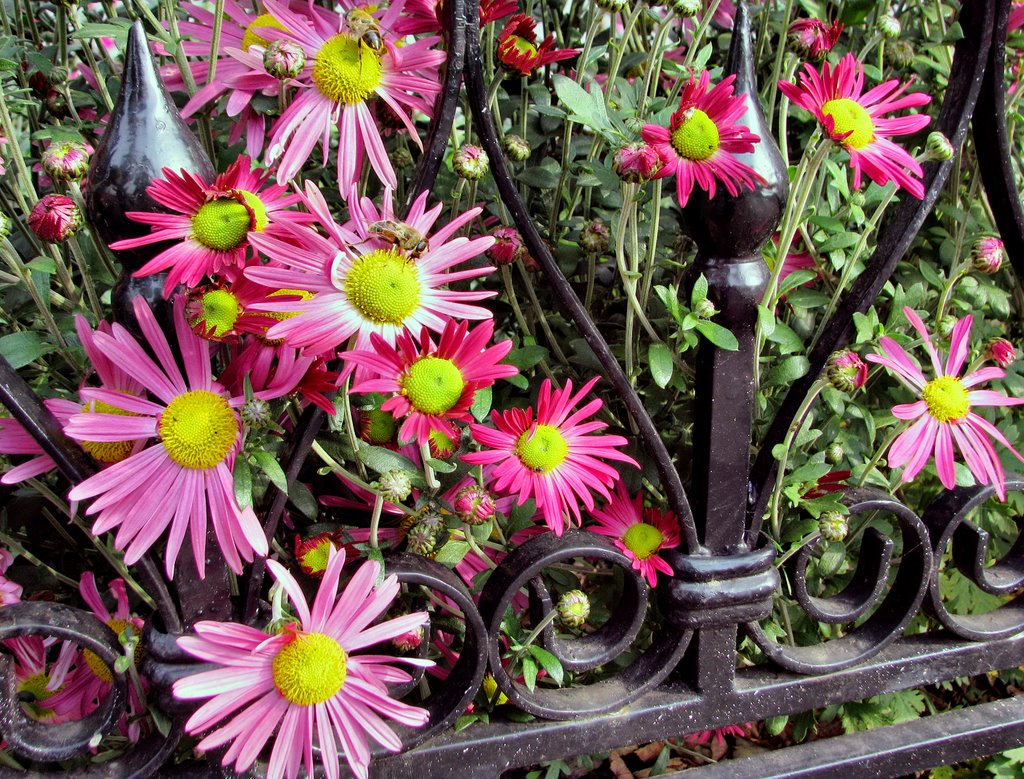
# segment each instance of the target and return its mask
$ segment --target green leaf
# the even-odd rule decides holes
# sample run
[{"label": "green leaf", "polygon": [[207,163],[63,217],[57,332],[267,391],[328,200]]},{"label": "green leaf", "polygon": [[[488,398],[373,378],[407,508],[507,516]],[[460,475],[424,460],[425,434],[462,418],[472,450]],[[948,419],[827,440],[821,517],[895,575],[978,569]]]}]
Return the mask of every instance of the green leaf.
[{"label": "green leaf", "polygon": [[377,562],[378,566],[375,586],[379,587],[383,585],[385,578],[385,559],[383,553],[379,548],[367,547],[365,553],[367,560]]},{"label": "green leaf", "polygon": [[469,526],[469,530],[476,541],[480,543],[487,541],[491,536],[493,529],[494,520],[492,519],[480,525]]},{"label": "green leaf", "polygon": [[702,272],[695,282],[690,296],[691,304],[691,309],[695,309],[707,298],[708,288],[708,282]]},{"label": "green leaf", "polygon": [[10,363],[12,368],[19,369],[31,363],[35,360],[53,351],[55,347],[51,344],[43,341],[39,334],[33,331],[22,331],[0,337],[0,354]]},{"label": "green leaf", "polygon": [[316,500],[309,488],[300,482],[296,481],[291,486],[289,493],[289,499],[294,506],[305,516],[309,519],[313,520],[317,519],[319,512],[319,508]]},{"label": "green leaf", "polygon": [[454,472],[457,468],[457,464],[434,458],[427,458],[426,463],[436,472],[445,474]]},{"label": "green leaf", "polygon": [[114,663],[114,670],[118,673],[125,673],[132,661],[129,657],[123,655],[117,658]]},{"label": "green leaf", "polygon": [[791,355],[772,368],[766,375],[763,381],[765,386],[784,386],[792,383],[806,374],[810,366],[809,361],[802,355]]},{"label": "green leaf", "polygon": [[253,453],[252,457],[260,469],[274,485],[281,491],[287,493],[288,489],[286,476],[284,471],[276,459],[270,452],[264,450],[260,450]]},{"label": "green leaf", "polygon": [[370,469],[380,474],[397,469],[409,476],[413,486],[421,487],[426,484],[419,468],[408,458],[396,452],[382,447],[372,446],[360,446],[357,452],[357,457]]},{"label": "green leaf", "polygon": [[816,246],[821,253],[826,253],[854,246],[860,239],[861,235],[851,232],[843,232],[831,236]]},{"label": "green leaf", "polygon": [[37,256],[25,265],[33,270],[42,272],[46,274],[52,275],[56,273],[56,263],[54,259],[50,257],[41,256]]},{"label": "green leaf", "polygon": [[529,344],[513,350],[509,353],[504,361],[518,368],[522,371],[528,370],[538,364],[548,356],[548,348],[534,344]]},{"label": "green leaf", "polygon": [[244,509],[252,505],[252,476],[249,464],[245,457],[238,457],[235,461],[233,474],[234,476],[234,494],[237,502],[240,508]]},{"label": "green leaf", "polygon": [[758,309],[757,313],[758,319],[758,325],[765,338],[769,338],[775,331],[776,327],[776,322],[774,313],[766,307],[762,305],[758,305]]},{"label": "green leaf", "polygon": [[531,656],[525,656],[522,661],[522,666],[524,681],[525,685],[529,691],[533,691],[535,687],[538,670],[538,666]]},{"label": "green leaf", "polygon": [[470,409],[471,414],[479,422],[483,422],[489,415],[492,403],[493,392],[491,386],[489,386],[476,390]]},{"label": "green leaf", "polygon": [[453,567],[462,561],[471,548],[469,542],[454,540],[449,540],[437,553],[434,559],[439,563],[446,566]]},{"label": "green leaf", "polygon": [[721,349],[729,351],[738,351],[739,345],[735,336],[727,329],[710,321],[704,320],[699,320],[694,327],[712,343]]},{"label": "green leaf", "polygon": [[579,123],[599,131],[611,131],[613,128],[605,110],[603,97],[599,86],[595,84],[597,91],[588,92],[571,79],[561,74],[556,74],[553,78],[554,87],[559,99],[568,110],[571,118]]},{"label": "green leaf", "polygon": [[660,389],[667,386],[673,375],[673,364],[671,351],[666,344],[655,342],[650,345],[648,352],[648,361],[653,380]]},{"label": "green leaf", "polygon": [[530,654],[537,660],[552,680],[561,685],[563,681],[564,675],[562,667],[557,657],[550,652],[537,645],[530,645],[529,650]]}]

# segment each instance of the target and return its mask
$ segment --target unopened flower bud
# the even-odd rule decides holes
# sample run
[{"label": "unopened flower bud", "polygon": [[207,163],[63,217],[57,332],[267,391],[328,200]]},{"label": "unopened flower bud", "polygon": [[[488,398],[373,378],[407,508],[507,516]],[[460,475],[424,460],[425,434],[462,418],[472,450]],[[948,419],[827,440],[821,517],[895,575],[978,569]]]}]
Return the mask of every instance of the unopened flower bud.
[{"label": "unopened flower bud", "polygon": [[848,532],[848,517],[837,511],[827,511],[820,516],[818,522],[818,527],[821,537],[826,540],[832,542],[839,542],[844,540]]},{"label": "unopened flower bud", "polygon": [[256,430],[265,428],[272,424],[273,420],[270,403],[266,400],[254,397],[243,404],[240,410],[240,416],[243,422],[248,428]]},{"label": "unopened flower bud", "polygon": [[361,410],[359,417],[361,437],[372,444],[385,444],[393,441],[398,426],[397,421],[391,413],[380,409]]},{"label": "unopened flower bud", "polygon": [[996,273],[1001,267],[1005,257],[1005,250],[1003,242],[998,238],[989,236],[977,240],[971,250],[972,267],[979,272],[990,275]]},{"label": "unopened flower bud", "polygon": [[613,160],[613,170],[620,179],[628,183],[642,183],[652,178],[663,166],[663,161],[655,148],[645,143],[631,143],[619,148],[615,153]]},{"label": "unopened flower bud", "polygon": [[789,48],[801,57],[815,61],[823,61],[836,43],[843,28],[842,23],[838,22],[830,25],[816,18],[796,20],[790,25],[788,39]]},{"label": "unopened flower bud", "polygon": [[608,250],[610,243],[610,232],[606,224],[601,219],[595,219],[587,224],[580,233],[579,245],[589,254],[598,255],[602,254]]},{"label": "unopened flower bud", "polygon": [[6,214],[0,213],[0,239],[6,238],[11,233],[12,227],[12,223],[10,219]]},{"label": "unopened flower bud", "polygon": [[709,319],[719,312],[714,305],[709,299],[705,298],[697,303],[693,310],[693,314],[700,319]]},{"label": "unopened flower bud", "polygon": [[41,240],[53,243],[59,243],[63,242],[73,235],[82,224],[82,215],[78,207],[71,198],[61,195],[50,194],[45,196],[38,201],[32,209],[27,221],[30,228]]},{"label": "unopened flower bud", "polygon": [[826,376],[831,385],[836,389],[842,392],[853,392],[861,388],[867,380],[868,372],[868,365],[855,353],[848,350],[842,350],[832,354],[826,364]]},{"label": "unopened flower bud", "polygon": [[427,525],[418,523],[408,530],[406,537],[406,545],[409,552],[415,554],[426,556],[433,552],[438,538],[438,532]]},{"label": "unopened flower bud", "polygon": [[532,150],[527,141],[520,136],[511,134],[505,136],[502,140],[502,147],[509,159],[515,162],[522,162],[527,160],[531,155]]},{"label": "unopened flower bud", "polygon": [[595,0],[595,4],[600,8],[613,13],[621,12],[626,6],[626,0]]},{"label": "unopened flower bud", "polygon": [[67,83],[70,76],[70,72],[66,67],[60,66],[55,66],[50,70],[49,79],[49,83],[53,86],[60,86]]},{"label": "unopened flower bud", "polygon": [[378,489],[383,499],[389,503],[398,504],[410,496],[412,487],[411,480],[406,472],[396,469],[391,469],[381,475],[378,481]]},{"label": "unopened flower bud", "polygon": [[491,234],[495,239],[495,243],[485,252],[487,258],[499,266],[506,265],[525,260],[528,256],[528,251],[525,246],[519,231],[511,227],[502,227],[494,230]]},{"label": "unopened flower bud", "polygon": [[457,516],[462,521],[470,525],[483,525],[494,517],[495,511],[494,497],[483,487],[473,484],[465,487],[457,493],[453,506]]},{"label": "unopened flower bud", "polygon": [[850,201],[853,206],[862,207],[866,204],[866,196],[861,190],[854,190],[850,196]]},{"label": "unopened flower bud", "polygon": [[408,653],[416,650],[422,643],[424,636],[424,631],[422,626],[408,631],[392,639],[392,643],[395,648],[402,652]]},{"label": "unopened flower bud", "polygon": [[670,0],[670,6],[677,16],[684,18],[690,18],[695,16],[703,10],[704,5],[702,0]]},{"label": "unopened flower bud", "polygon": [[398,146],[389,155],[391,161],[394,167],[399,170],[403,170],[411,167],[414,163],[414,159],[410,150],[404,146]]},{"label": "unopened flower bud", "polygon": [[825,460],[830,464],[837,464],[843,461],[845,454],[843,447],[837,443],[833,443],[828,445],[825,451]]},{"label": "unopened flower bud", "polygon": [[302,74],[306,64],[306,53],[300,45],[292,41],[284,39],[277,39],[269,43],[264,51],[263,58],[264,68],[269,75],[281,80],[293,79]]},{"label": "unopened flower bud", "polygon": [[908,67],[913,64],[915,56],[915,52],[911,42],[903,38],[898,38],[887,42],[885,48],[885,53],[887,57],[895,67],[900,68]]},{"label": "unopened flower bud", "polygon": [[1016,361],[1016,351],[1014,345],[1006,339],[1000,338],[994,338],[987,342],[984,353],[985,358],[993,361],[1004,369]]},{"label": "unopened flower bud", "polygon": [[41,164],[44,171],[53,181],[78,181],[86,175],[89,165],[89,152],[83,144],[75,142],[52,143],[41,155]]},{"label": "unopened flower bud", "polygon": [[951,159],[955,155],[955,150],[948,138],[942,133],[938,131],[933,131],[927,136],[926,147],[927,151],[932,159],[943,161]]},{"label": "unopened flower bud", "polygon": [[890,40],[898,38],[902,32],[902,27],[898,19],[890,14],[886,14],[878,19],[877,24],[877,29],[882,38]]},{"label": "unopened flower bud", "polygon": [[588,596],[582,590],[574,589],[563,594],[559,600],[557,607],[559,617],[564,624],[568,626],[578,628],[584,625],[590,613],[591,608]]},{"label": "unopened flower bud", "polygon": [[480,181],[489,171],[489,159],[487,153],[481,148],[475,145],[465,144],[453,156],[453,168],[458,176],[469,181]]},{"label": "unopened flower bud", "polygon": [[951,335],[959,320],[954,314],[946,314],[939,321],[937,326],[938,332],[941,337],[946,338]]}]

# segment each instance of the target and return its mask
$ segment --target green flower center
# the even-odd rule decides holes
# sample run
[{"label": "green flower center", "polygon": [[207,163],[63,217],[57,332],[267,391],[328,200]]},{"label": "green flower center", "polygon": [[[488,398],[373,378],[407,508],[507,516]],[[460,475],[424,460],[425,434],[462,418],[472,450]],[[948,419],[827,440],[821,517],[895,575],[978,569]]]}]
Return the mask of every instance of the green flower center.
[{"label": "green flower center", "polygon": [[[91,671],[101,680],[110,683],[113,679],[110,669],[97,655],[89,650],[84,650],[83,655],[86,662]],[[106,624],[119,636],[122,635],[126,629],[131,631],[132,635],[136,634],[136,628],[125,619],[110,619]]]},{"label": "green flower center", "polygon": [[325,571],[329,560],[330,552],[334,545],[329,537],[325,537],[318,543],[301,553],[300,562],[312,572],[321,573]]},{"label": "green flower center", "polygon": [[193,469],[210,469],[223,461],[237,441],[239,426],[234,413],[224,398],[210,391],[198,390],[179,395],[170,402],[160,418],[158,426],[161,439],[170,458],[179,465]]},{"label": "green flower center", "polygon": [[623,543],[635,556],[639,560],[645,560],[652,556],[661,546],[664,540],[663,534],[655,527],[646,523],[639,522],[629,527],[623,537]]},{"label": "green flower center", "polygon": [[256,209],[247,206],[249,200],[242,195],[242,199],[246,200],[245,204],[237,199],[231,198],[218,199],[203,204],[192,218],[193,237],[204,246],[217,251],[228,251],[237,248],[246,240],[249,230],[255,228],[254,222],[258,221]]},{"label": "green flower center", "polygon": [[45,689],[49,681],[49,677],[44,673],[39,673],[26,679],[18,684],[18,691],[24,693],[30,693],[34,698],[35,702],[44,701],[55,694],[56,690],[52,691]]},{"label": "green flower center", "polygon": [[681,157],[695,161],[703,161],[709,159],[718,149],[720,145],[720,134],[717,126],[704,111],[696,108],[691,108],[680,117],[678,126],[671,132],[671,144]]},{"label": "green flower center", "polygon": [[[80,441],[82,448],[96,460],[103,463],[114,463],[122,461],[130,455],[136,442],[132,440],[114,442],[106,441],[99,442],[87,441]],[[100,401],[91,401],[82,407],[83,413],[103,413],[127,416],[139,416],[133,413]]]},{"label": "green flower center", "polygon": [[565,460],[568,453],[568,443],[557,428],[549,425],[538,424],[533,431],[528,430],[521,434],[516,444],[514,452],[525,466],[536,473],[548,473],[555,469]]},{"label": "green flower center", "polygon": [[945,423],[959,420],[966,416],[970,408],[968,397],[968,392],[963,386],[958,378],[951,376],[942,376],[926,383],[922,395],[927,405],[929,414],[938,421]]},{"label": "green flower center", "polygon": [[839,98],[825,102],[821,107],[822,113],[834,119],[833,134],[839,136],[850,133],[839,142],[854,149],[860,149],[866,146],[874,140],[874,124],[868,112],[854,100],[847,98]]},{"label": "green flower center", "polygon": [[451,360],[428,356],[418,360],[409,368],[408,373],[401,381],[402,391],[417,412],[432,415],[440,415],[450,410],[459,400],[465,387],[465,382],[459,369]]},{"label": "green flower center", "polygon": [[284,646],[272,662],[272,668],[274,684],[285,699],[296,705],[307,706],[326,701],[338,693],[343,687],[347,674],[346,653],[335,639],[323,633],[299,633],[292,642]]},{"label": "green flower center", "polygon": [[534,43],[523,37],[519,36],[512,36],[510,41],[517,52],[531,56],[538,54],[538,49]]},{"label": "green flower center", "polygon": [[371,443],[380,444],[392,441],[397,430],[397,419],[389,412],[378,409],[371,409],[363,412],[362,417],[364,435]]},{"label": "green flower center", "polygon": [[191,320],[192,326],[202,325],[206,332],[212,331],[213,336],[219,338],[232,330],[242,312],[242,308],[234,294],[224,289],[214,289],[204,294],[201,299],[202,311]]},{"label": "green flower center", "polygon": [[399,252],[381,249],[369,253],[357,259],[352,265],[345,278],[345,292],[349,301],[363,318],[377,325],[388,324],[398,326],[417,309],[420,295],[420,284],[417,265]]},{"label": "green flower center", "polygon": [[315,85],[324,96],[337,103],[348,105],[363,103],[373,94],[381,83],[382,67],[380,55],[360,40],[344,34],[338,34],[329,39],[317,53],[312,72],[312,79]]},{"label": "green flower center", "polygon": [[242,41],[241,47],[243,51],[248,51],[252,45],[258,45],[264,47],[269,46],[269,41],[253,31],[253,29],[271,27],[284,31],[287,29],[270,14],[265,13],[256,17],[245,29]]}]

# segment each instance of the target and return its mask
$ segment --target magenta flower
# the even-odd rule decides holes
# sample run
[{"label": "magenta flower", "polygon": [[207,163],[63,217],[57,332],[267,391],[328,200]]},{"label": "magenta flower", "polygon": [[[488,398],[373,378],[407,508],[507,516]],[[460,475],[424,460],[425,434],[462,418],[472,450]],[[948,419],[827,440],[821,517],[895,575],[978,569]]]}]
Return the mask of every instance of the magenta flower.
[{"label": "magenta flower", "polygon": [[211,698],[190,717],[185,728],[190,733],[206,732],[234,713],[232,720],[208,734],[196,747],[201,752],[229,744],[221,763],[243,773],[253,764],[276,729],[266,774],[268,778],[295,777],[302,763],[308,776],[315,775],[313,746],[315,741],[326,777],[337,779],[340,773],[339,752],[343,753],[355,776],[366,779],[370,757],[368,737],[392,752],[401,749],[401,740],[383,720],[385,716],[412,727],[423,726],[429,717],[425,710],[389,698],[387,685],[410,681],[409,675],[393,664],[430,665],[429,661],[378,654],[354,654],[363,648],[399,637],[425,624],[426,613],[418,612],[373,624],[389,607],[400,590],[396,576],[387,577],[379,587],[374,587],[380,568],[375,561],[362,565],[339,596],[337,587],[346,555],[331,548],[324,575],[311,609],[296,579],[276,561],[267,560],[269,570],[291,600],[298,618],[275,635],[236,623],[201,621],[194,628],[197,635],[178,638],[179,645],[191,655],[221,667],[186,677],[174,683],[173,694],[180,699]]},{"label": "magenta flower", "polygon": [[973,317],[969,315],[959,320],[952,330],[949,354],[944,365],[922,320],[912,309],[904,307],[904,314],[920,335],[931,360],[935,378],[927,381],[918,364],[892,339],[884,336],[878,340],[883,354],[867,354],[866,359],[884,366],[921,399],[912,403],[893,406],[892,413],[896,418],[914,423],[896,438],[889,450],[888,461],[891,468],[905,466],[901,481],[908,482],[914,479],[934,453],[936,468],[941,482],[948,489],[955,487],[954,442],[978,483],[992,485],[1001,501],[1005,499],[1004,472],[990,438],[999,442],[1024,463],[1024,458],[992,423],[971,409],[977,406],[1012,406],[1024,403],[1024,399],[1009,397],[997,391],[974,389],[983,382],[1004,377],[1005,373],[1000,367],[983,367],[963,377],[959,376],[968,355],[968,343]]},{"label": "magenta flower", "polygon": [[469,411],[478,390],[491,386],[498,379],[517,375],[518,368],[500,363],[513,347],[509,339],[487,348],[493,332],[493,321],[486,321],[470,332],[466,321],[458,322],[449,318],[436,346],[425,327],[421,330],[418,346],[409,330],[398,336],[396,347],[392,347],[377,334],[371,334],[371,349],[346,352],[342,356],[346,361],[363,366],[375,378],[366,378],[351,388],[354,393],[378,392],[391,395],[380,408],[405,421],[399,432],[399,443],[412,441],[425,445],[433,429],[453,439],[460,435],[452,421],[472,422]]},{"label": "magenta flower", "polygon": [[864,93],[864,65],[852,54],[847,54],[835,68],[824,62],[820,75],[812,65],[805,64],[801,85],[780,80],[779,89],[795,104],[814,114],[830,138],[844,147],[850,156],[850,165],[854,172],[854,189],[860,189],[862,172],[881,186],[891,180],[915,197],[924,198],[924,189],[919,177],[923,174],[921,167],[907,151],[888,138],[918,132],[931,121],[925,113],[885,119],[883,114],[906,108],[928,104],[932,99],[922,91],[900,96],[909,85],[892,79]]},{"label": "magenta flower", "polygon": [[618,177],[628,183],[642,183],[654,178],[663,166],[662,157],[656,148],[646,143],[630,143],[619,148],[614,154],[612,168]]},{"label": "magenta flower", "polygon": [[441,91],[439,68],[445,54],[431,47],[440,40],[436,36],[405,43],[394,33],[404,4],[401,0],[391,3],[380,18],[373,21],[379,28],[379,49],[372,48],[346,15],[308,17],[292,12],[285,2],[266,0],[265,8],[279,22],[282,30],[263,33],[268,37],[290,39],[303,47],[307,57],[306,72],[293,82],[297,88],[295,98],[276,123],[266,156],[267,164],[278,163],[278,181],[283,182],[295,177],[319,141],[326,161],[331,130],[336,126],[340,133],[337,166],[339,189],[344,194],[358,183],[365,154],[376,175],[383,183],[395,188],[397,179],[369,105],[374,98],[383,101],[404,125],[414,143],[421,144],[409,113],[416,111],[431,115],[435,96]]},{"label": "magenta flower", "polygon": [[986,344],[984,354],[985,358],[993,361],[1002,368],[1008,367],[1016,361],[1017,357],[1016,349],[1012,343],[1005,339],[1001,338],[993,338]]},{"label": "magenta flower", "polygon": [[674,513],[662,511],[654,507],[643,508],[642,492],[631,498],[625,485],[620,481],[612,498],[602,509],[590,512],[597,525],[589,527],[589,531],[613,538],[613,542],[632,562],[632,567],[643,576],[651,587],[656,586],[658,570],[670,576],[674,573],[668,563],[657,555],[660,550],[677,547],[680,541],[679,523]]},{"label": "magenta flower", "polygon": [[416,256],[380,233],[375,225],[396,221],[390,191],[385,193],[384,203],[379,213],[368,199],[360,199],[353,193],[349,201],[350,221],[344,226],[336,225],[324,198],[312,183],[307,183],[304,201],[327,234],[323,236],[311,229],[289,228],[288,241],[260,234],[252,240],[258,249],[280,265],[248,268],[245,276],[265,286],[312,293],[310,298],[293,302],[255,304],[255,309],[296,315],[274,325],[266,335],[315,355],[332,350],[355,336],[354,349],[371,349],[370,333],[377,333],[390,345],[405,328],[418,332],[424,326],[439,333],[448,318],[489,319],[492,314],[485,308],[468,304],[494,296],[495,292],[480,289],[461,291],[444,289],[446,284],[478,277],[495,270],[488,266],[451,270],[484,252],[494,241],[489,237],[470,239],[455,234],[479,215],[481,208],[472,208],[431,234],[443,205],[425,211],[427,192],[418,197],[404,223],[427,241],[425,250]]},{"label": "magenta flower", "polygon": [[575,49],[554,49],[554,35],[550,34],[539,42],[536,31],[536,19],[520,12],[512,16],[498,35],[496,51],[498,60],[507,68],[527,77],[535,70],[553,62],[572,58],[580,52]]},{"label": "magenta flower", "polygon": [[[64,431],[72,438],[87,441],[157,441],[78,484],[68,493],[71,500],[95,499],[85,513],[98,515],[91,531],[97,535],[119,528],[113,545],[126,551],[125,562],[133,565],[167,530],[166,572],[170,578],[186,532],[191,530],[191,541],[199,576],[205,577],[207,522],[211,520],[224,559],[234,572],[242,573],[242,560],[252,561],[254,554],[267,555],[267,538],[251,507],[240,509],[235,498],[232,469],[241,438],[241,425],[235,409],[245,398],[229,398],[220,384],[212,380],[208,342],[195,335],[185,322],[180,297],[175,310],[175,330],[187,377],[182,376],[170,346],[145,302],[137,297],[134,311],[157,364],[122,326],[115,324],[110,335],[98,331],[94,341],[115,365],[146,387],[158,402],[106,389],[82,389],[83,397],[110,405],[122,413],[87,412],[72,416]],[[290,384],[263,396],[267,399],[291,390]]]},{"label": "magenta flower", "polygon": [[540,388],[535,421],[533,408],[491,412],[493,428],[474,423],[470,427],[473,438],[486,449],[461,456],[465,462],[495,466],[492,473],[495,492],[517,496],[519,506],[532,497],[550,529],[560,536],[566,527],[566,512],[578,526],[581,521],[579,501],[590,511],[595,508],[591,488],[607,500],[610,496],[609,490],[619,478],[618,472],[603,460],[615,460],[639,467],[633,459],[616,448],[627,444],[627,438],[615,435],[590,435],[608,425],[597,420],[583,421],[595,414],[604,405],[600,399],[594,399],[577,411],[571,411],[590,391],[599,378],[589,380],[574,396],[572,381],[567,381],[564,389],[552,390],[551,381],[546,379]]},{"label": "magenta flower", "polygon": [[835,45],[843,29],[843,24],[837,21],[830,25],[816,18],[795,20],[789,27],[789,39],[793,49],[806,58],[822,61]]},{"label": "magenta flower", "polygon": [[62,243],[74,234],[82,224],[82,215],[80,210],[72,199],[64,195],[50,194],[42,197],[33,207],[27,218],[28,225],[35,235],[43,241],[53,243]]},{"label": "magenta flower", "polygon": [[179,174],[168,168],[163,169],[164,180],[156,180],[146,189],[153,199],[173,213],[127,211],[131,219],[152,226],[152,232],[145,236],[117,241],[111,244],[112,249],[119,250],[172,241],[177,242],[155,256],[132,275],[141,278],[170,268],[164,288],[164,296],[168,298],[179,283],[192,288],[206,277],[243,266],[252,255],[250,239],[255,234],[282,235],[283,223],[306,224],[314,218],[303,212],[285,210],[300,199],[296,194],[286,195],[283,185],[266,186],[270,173],[252,169],[250,158],[243,155],[209,185],[198,176],[183,170]]},{"label": "magenta flower", "polygon": [[678,110],[672,115],[669,128],[651,124],[643,126],[642,138],[657,149],[664,166],[654,174],[654,179],[676,175],[677,198],[681,206],[685,206],[695,185],[714,197],[717,188],[716,181],[721,183],[731,195],[737,195],[741,188],[753,188],[762,178],[737,158],[737,154],[752,152],[760,137],[736,122],[747,110],[744,96],[733,96],[735,76],[731,75],[710,89],[710,72],[702,71],[698,80],[692,76],[682,91]]}]

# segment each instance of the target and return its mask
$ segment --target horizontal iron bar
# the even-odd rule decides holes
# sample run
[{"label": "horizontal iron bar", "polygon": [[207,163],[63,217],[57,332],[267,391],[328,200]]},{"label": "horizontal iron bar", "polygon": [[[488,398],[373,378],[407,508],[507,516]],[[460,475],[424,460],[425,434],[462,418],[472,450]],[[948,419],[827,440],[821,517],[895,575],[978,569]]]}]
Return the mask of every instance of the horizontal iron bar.
[{"label": "horizontal iron bar", "polygon": [[[758,779],[827,778],[843,775],[884,779],[991,754],[1020,746],[1024,739],[1024,698],[1018,697],[982,704],[877,729],[812,742],[736,760],[732,760],[685,771],[685,779]],[[684,771],[664,775],[666,779],[684,777]]]},{"label": "horizontal iron bar", "polygon": [[791,714],[880,694],[1024,664],[1024,635],[984,643],[952,640],[946,633],[936,633],[903,638],[863,664],[839,672],[811,677],[760,668],[737,670],[735,690],[709,692],[701,697],[682,685],[658,687],[618,713],[570,721],[498,722],[445,734],[407,753],[383,758],[375,764],[373,775],[378,779],[449,777],[455,769],[464,777],[496,777],[509,768],[536,764],[542,761],[605,751],[622,745],[642,743],[783,714]]}]

